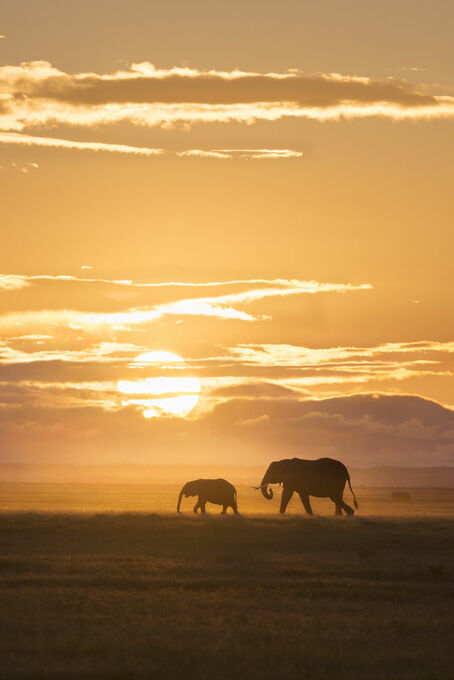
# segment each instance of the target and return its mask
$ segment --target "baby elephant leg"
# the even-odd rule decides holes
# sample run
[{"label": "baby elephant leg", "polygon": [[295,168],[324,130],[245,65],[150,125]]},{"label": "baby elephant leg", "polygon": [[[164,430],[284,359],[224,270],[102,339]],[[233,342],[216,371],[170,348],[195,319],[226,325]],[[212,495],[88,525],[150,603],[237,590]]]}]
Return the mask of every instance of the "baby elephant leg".
[{"label": "baby elephant leg", "polygon": [[222,510],[221,514],[226,514],[228,506],[224,504]]}]

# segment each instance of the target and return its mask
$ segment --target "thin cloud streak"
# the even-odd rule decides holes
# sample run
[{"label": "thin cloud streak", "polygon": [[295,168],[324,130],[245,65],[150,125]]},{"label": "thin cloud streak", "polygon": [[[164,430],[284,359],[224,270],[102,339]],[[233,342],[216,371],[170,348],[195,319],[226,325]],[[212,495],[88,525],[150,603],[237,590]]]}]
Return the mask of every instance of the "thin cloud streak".
[{"label": "thin cloud streak", "polygon": [[0,144],[10,144],[26,146],[36,146],[65,149],[83,151],[100,151],[148,156],[158,156],[164,153],[163,149],[155,148],[137,147],[120,144],[103,143],[95,142],[81,142],[55,138],[34,136],[10,132],[0,132]]},{"label": "thin cloud streak", "polygon": [[286,149],[219,149],[209,150],[193,149],[176,153],[180,157],[193,157],[195,158],[229,160],[236,159],[249,159],[253,160],[262,159],[294,159],[303,157],[303,153],[294,150]]},{"label": "thin cloud streak", "polygon": [[[311,280],[307,281],[295,279],[262,279],[258,278],[225,280],[225,281],[191,282],[172,281],[164,282],[138,282],[128,279],[110,279],[78,276],[63,274],[40,274],[34,275],[12,274],[0,274],[0,288],[7,290],[15,290],[24,288],[35,282],[45,281],[105,284],[115,286],[138,288],[161,288],[170,287],[192,288],[217,287],[237,285],[261,285],[274,286],[278,288],[302,288],[306,292],[314,291],[320,286],[328,286],[343,287],[349,286],[353,284],[326,284]],[[360,289],[371,288],[370,284],[361,284]],[[85,265],[82,269],[93,269]],[[355,286],[355,291],[359,286]]]},{"label": "thin cloud streak", "polygon": [[213,158],[222,159],[253,159],[257,160],[266,159],[293,159],[303,157],[303,152],[287,149],[240,149],[218,150],[186,150],[174,152],[159,148],[139,147],[127,145],[110,143],[84,142],[55,138],[30,135],[14,132],[0,132],[0,144],[8,144],[26,146],[35,146],[62,149],[66,150],[107,152],[129,154],[143,156],[156,157],[166,155],[175,156],[179,158],[194,157],[205,159]]},{"label": "thin cloud streak", "polygon": [[[78,363],[88,362],[105,363],[117,363],[122,360],[128,362],[140,353],[146,351],[146,347],[129,343],[110,341],[105,341],[93,344],[83,349],[57,349],[47,350],[42,348],[29,352],[12,347],[10,342],[17,339],[12,338],[9,343],[0,341],[0,365],[19,364],[38,362],[58,361]],[[42,338],[54,341],[54,336],[36,335],[27,337],[31,340]]]},{"label": "thin cloud streak", "polygon": [[419,353],[424,354],[432,352],[454,353],[454,342],[419,341],[407,343],[388,343],[371,347],[338,347],[322,349],[290,345],[268,344],[255,345],[247,344],[241,344],[227,349],[227,354],[222,356],[222,360],[227,361],[238,362],[244,365],[279,366],[293,367],[298,366],[318,366],[324,364],[331,364],[356,363],[375,359],[381,355],[396,355],[396,360],[400,362],[399,355],[403,353]]},{"label": "thin cloud streak", "polygon": [[[291,280],[285,283],[278,279],[279,284],[265,288],[249,289],[236,293],[199,298],[188,298],[150,307],[132,308],[117,312],[87,312],[61,309],[53,310],[26,311],[19,314],[14,312],[0,316],[0,330],[7,331],[13,329],[21,334],[24,327],[31,327],[34,333],[37,328],[48,328],[48,326],[65,326],[75,329],[86,329],[104,327],[126,330],[130,327],[154,322],[166,316],[197,316],[246,321],[256,321],[271,318],[265,315],[253,315],[232,305],[248,304],[271,297],[281,297],[300,294],[335,293],[369,290],[371,284],[341,284]],[[20,287],[20,280],[8,278],[5,283],[9,290]]]}]

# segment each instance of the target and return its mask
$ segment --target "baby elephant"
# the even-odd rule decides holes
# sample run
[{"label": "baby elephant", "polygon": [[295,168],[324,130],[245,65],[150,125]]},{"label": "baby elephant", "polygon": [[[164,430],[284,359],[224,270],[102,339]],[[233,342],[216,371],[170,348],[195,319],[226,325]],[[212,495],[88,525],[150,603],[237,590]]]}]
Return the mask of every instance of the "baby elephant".
[{"label": "baby elephant", "polygon": [[196,515],[199,507],[202,515],[206,514],[205,506],[207,502],[224,506],[221,514],[226,514],[228,506],[232,508],[235,514],[239,514],[237,506],[237,496],[235,487],[224,479],[198,479],[186,483],[180,491],[177,508],[177,512],[180,512],[181,501],[183,496],[198,496],[198,500],[193,509],[193,511]]}]

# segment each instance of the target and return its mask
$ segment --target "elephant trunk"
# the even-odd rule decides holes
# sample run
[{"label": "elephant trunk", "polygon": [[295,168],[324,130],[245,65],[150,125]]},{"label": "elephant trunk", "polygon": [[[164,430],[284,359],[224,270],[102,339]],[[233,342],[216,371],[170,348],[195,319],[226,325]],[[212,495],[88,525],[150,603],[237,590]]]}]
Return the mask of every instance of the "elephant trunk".
[{"label": "elephant trunk", "polygon": [[181,512],[180,511],[180,507],[182,498],[184,494],[184,486],[183,488],[180,492],[178,500],[177,509],[177,513]]},{"label": "elephant trunk", "polygon": [[269,483],[267,478],[268,474],[268,472],[267,472],[264,477],[261,483],[260,487],[262,494],[267,500],[271,500],[273,497],[273,493],[272,489],[268,489],[268,485]]}]

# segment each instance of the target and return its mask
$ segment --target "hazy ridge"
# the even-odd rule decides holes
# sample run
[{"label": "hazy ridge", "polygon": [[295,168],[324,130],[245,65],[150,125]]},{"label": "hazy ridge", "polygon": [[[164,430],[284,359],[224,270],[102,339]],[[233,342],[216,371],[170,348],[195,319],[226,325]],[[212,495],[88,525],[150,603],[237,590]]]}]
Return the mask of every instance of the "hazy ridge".
[{"label": "hazy ridge", "polygon": [[[69,483],[142,484],[167,484],[180,483],[190,478],[207,477],[225,477],[238,484],[255,484],[263,475],[266,465],[260,466],[192,465],[151,465],[121,464],[100,466],[60,464],[0,464],[0,481],[5,482]],[[395,486],[422,487],[454,488],[454,467],[435,467],[413,468],[379,466],[371,468],[361,468],[349,467],[352,483],[356,486],[379,487],[384,486],[391,487]]]}]

